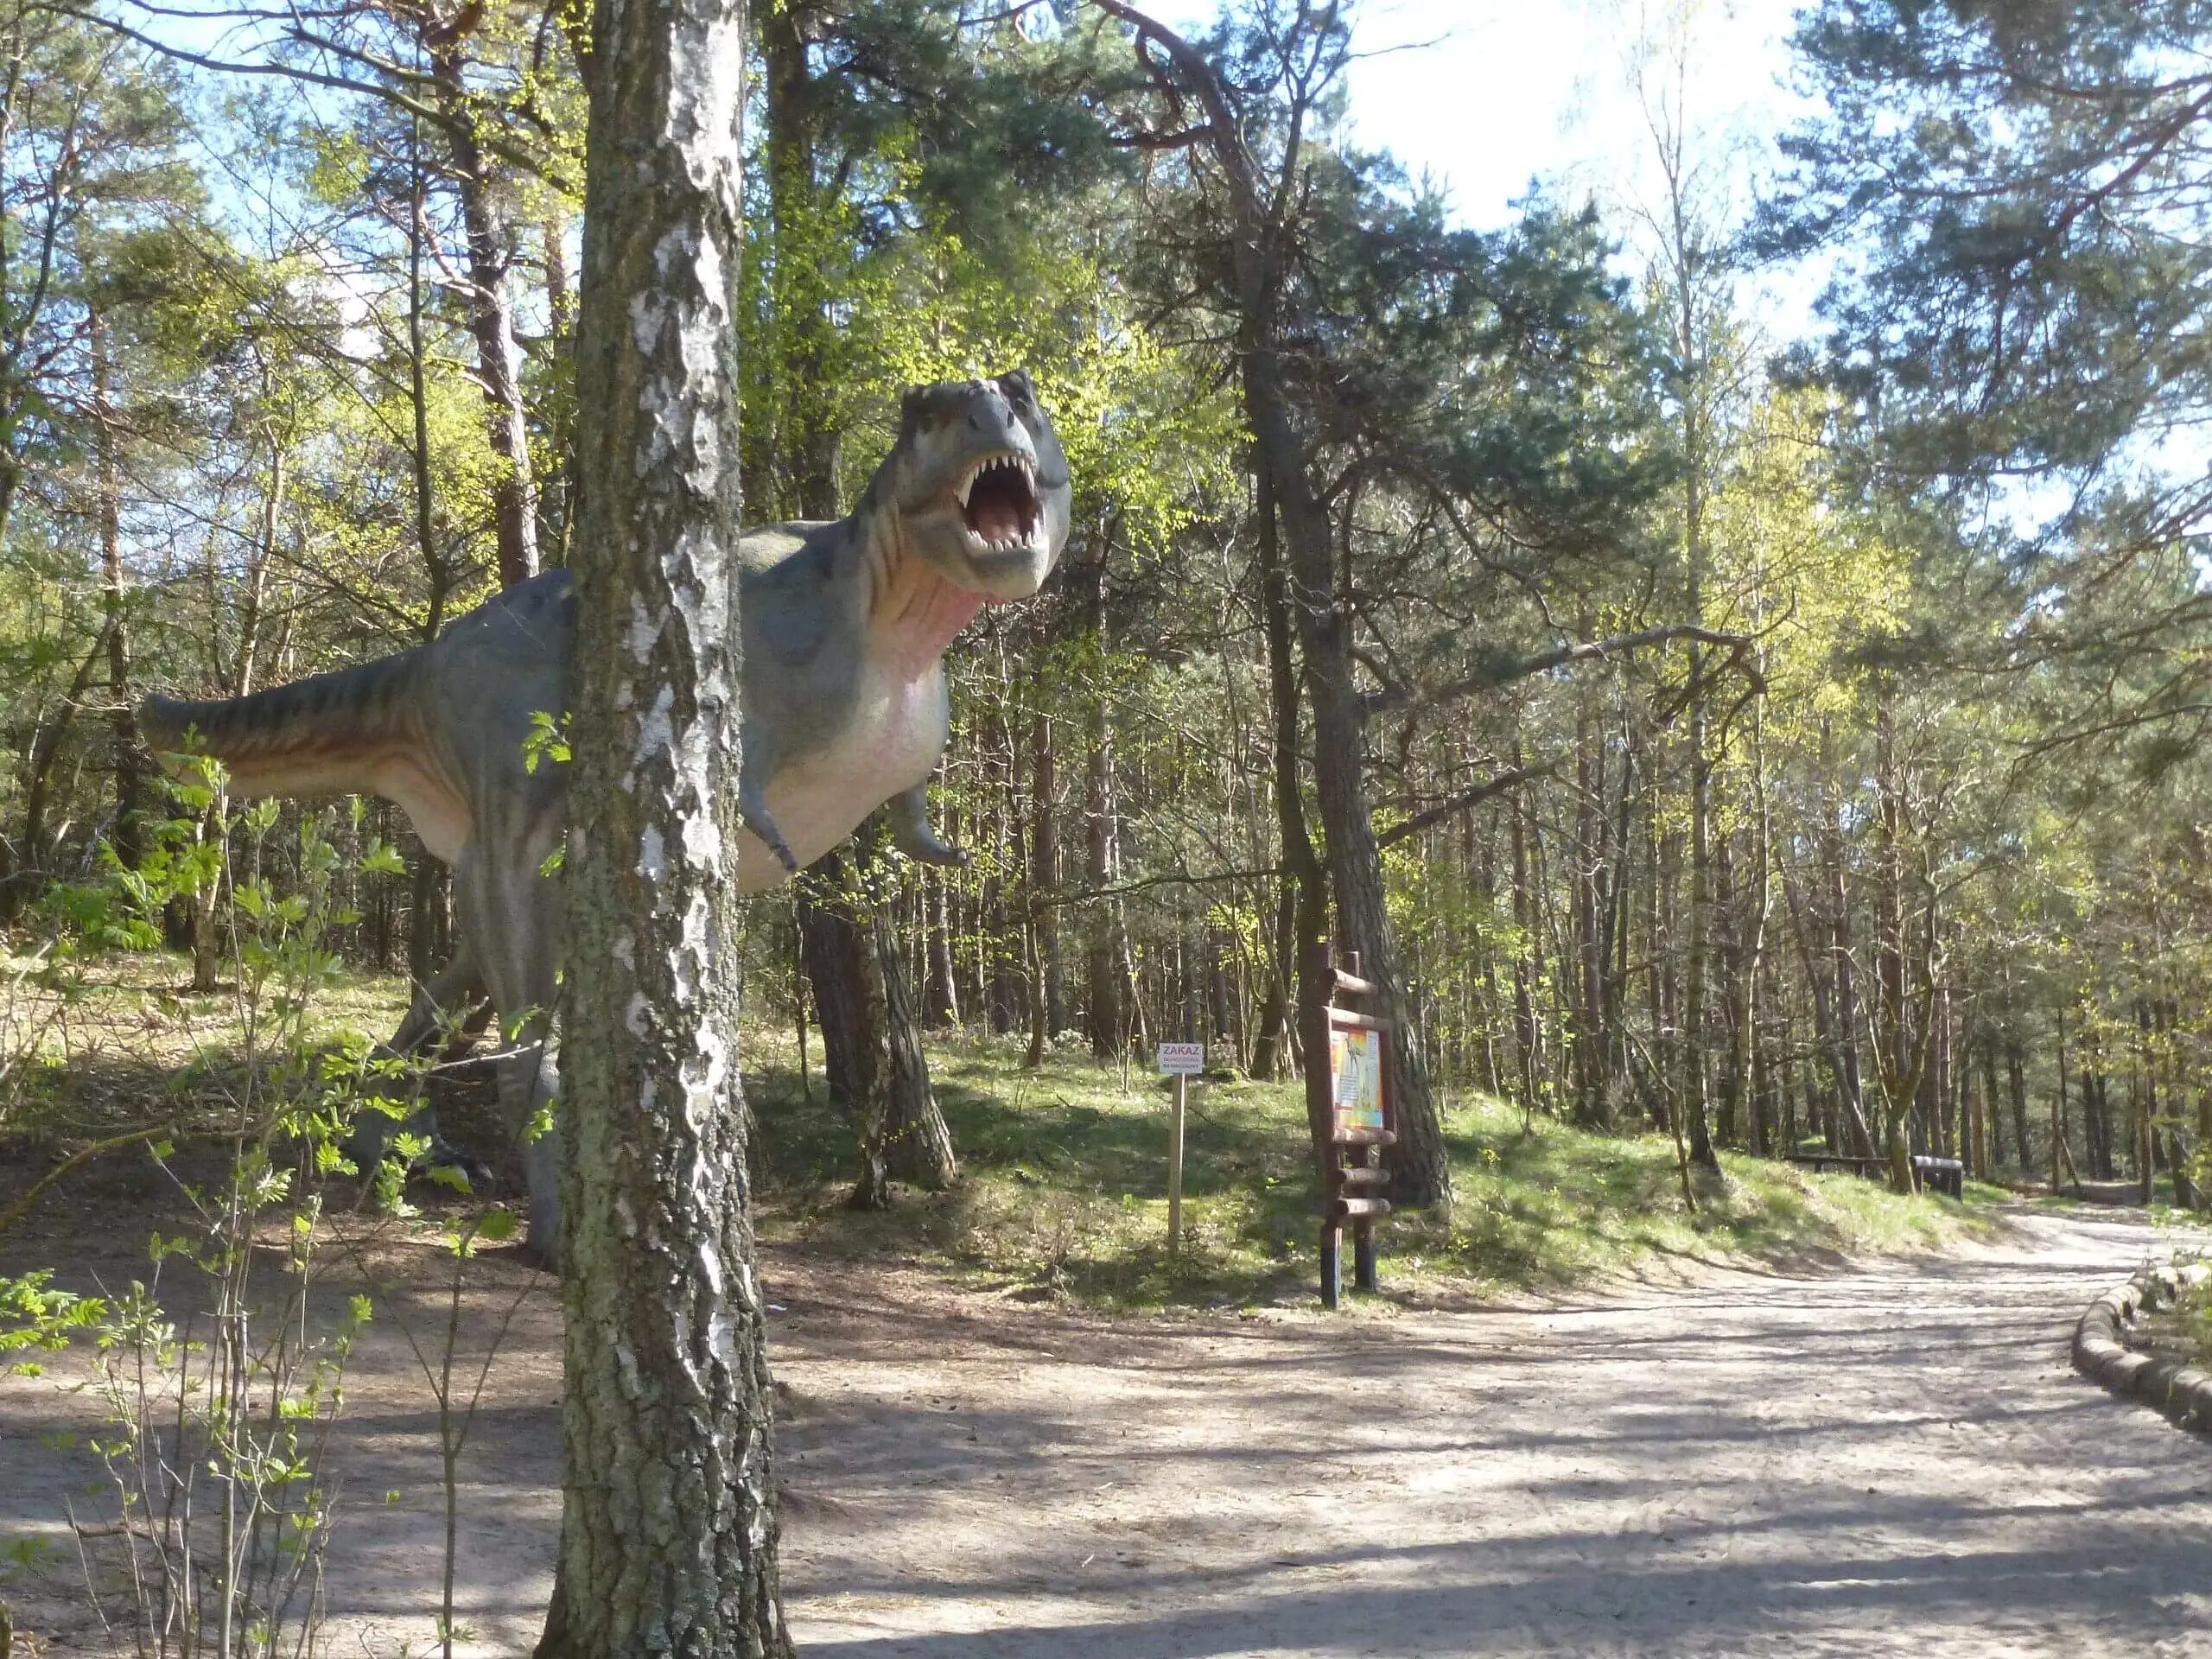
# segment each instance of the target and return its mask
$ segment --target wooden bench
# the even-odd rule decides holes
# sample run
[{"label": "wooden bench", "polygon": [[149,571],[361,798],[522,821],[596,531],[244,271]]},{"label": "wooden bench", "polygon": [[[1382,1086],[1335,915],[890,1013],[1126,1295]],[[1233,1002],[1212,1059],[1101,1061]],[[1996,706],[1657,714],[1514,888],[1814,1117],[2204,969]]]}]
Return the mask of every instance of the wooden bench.
[{"label": "wooden bench", "polygon": [[1957,1159],[1915,1154],[1911,1160],[1916,1183],[1923,1187],[1931,1187],[1956,1199],[1963,1199],[1964,1164]]}]

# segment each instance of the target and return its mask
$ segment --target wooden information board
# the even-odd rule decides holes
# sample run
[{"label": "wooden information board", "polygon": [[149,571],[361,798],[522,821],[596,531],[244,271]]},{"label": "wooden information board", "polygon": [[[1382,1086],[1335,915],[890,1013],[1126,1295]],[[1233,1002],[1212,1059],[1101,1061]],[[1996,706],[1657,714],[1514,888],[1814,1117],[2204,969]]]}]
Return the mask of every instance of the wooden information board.
[{"label": "wooden information board", "polygon": [[1347,1225],[1353,1235],[1356,1286],[1369,1292],[1378,1288],[1372,1224],[1392,1207],[1382,1194],[1389,1175],[1380,1161],[1382,1149],[1395,1143],[1394,1105],[1389,1078],[1388,1020],[1334,1005],[1336,995],[1377,997],[1382,988],[1360,978],[1357,954],[1346,955],[1347,969],[1328,969],[1332,995],[1326,1009],[1332,1119],[1325,1166],[1320,1245],[1321,1292],[1325,1306],[1334,1308],[1340,1300],[1340,1240]]}]

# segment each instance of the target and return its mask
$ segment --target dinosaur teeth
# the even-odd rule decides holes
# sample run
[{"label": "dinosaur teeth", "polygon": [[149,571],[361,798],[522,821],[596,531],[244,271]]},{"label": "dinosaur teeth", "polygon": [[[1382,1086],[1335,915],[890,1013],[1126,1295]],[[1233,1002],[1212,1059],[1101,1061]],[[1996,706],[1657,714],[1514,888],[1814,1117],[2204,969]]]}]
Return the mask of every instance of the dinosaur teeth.
[{"label": "dinosaur teeth", "polygon": [[1033,543],[1040,511],[1033,460],[1018,454],[1002,452],[974,463],[952,492],[967,528],[990,553],[1007,552]]},{"label": "dinosaur teeth", "polygon": [[955,488],[955,497],[963,510],[969,505],[974,488],[986,474],[995,471],[1007,470],[1017,473],[1025,484],[1034,489],[1034,466],[1028,458],[1009,454],[1001,454],[983,459],[971,467]]}]

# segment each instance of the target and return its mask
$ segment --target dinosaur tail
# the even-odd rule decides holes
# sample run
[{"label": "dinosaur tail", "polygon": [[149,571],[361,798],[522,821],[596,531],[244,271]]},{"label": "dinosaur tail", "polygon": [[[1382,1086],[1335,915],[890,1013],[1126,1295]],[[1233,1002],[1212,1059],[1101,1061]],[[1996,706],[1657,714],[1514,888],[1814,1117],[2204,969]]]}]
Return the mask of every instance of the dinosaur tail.
[{"label": "dinosaur tail", "polygon": [[413,691],[422,654],[419,648],[347,669],[321,674],[241,698],[190,702],[149,696],[138,709],[140,730],[156,753],[186,751],[206,753],[225,763],[232,792],[243,796],[303,796],[378,792],[380,771],[395,749],[416,741]]}]

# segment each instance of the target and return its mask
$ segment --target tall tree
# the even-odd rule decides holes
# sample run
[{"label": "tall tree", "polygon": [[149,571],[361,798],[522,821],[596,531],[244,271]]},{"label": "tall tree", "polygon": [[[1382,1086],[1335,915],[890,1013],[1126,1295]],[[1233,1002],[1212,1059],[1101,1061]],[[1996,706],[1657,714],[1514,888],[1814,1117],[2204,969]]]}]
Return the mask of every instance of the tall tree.
[{"label": "tall tree", "polygon": [[574,761],[567,861],[569,960],[593,964],[566,984],[561,1128],[566,1355],[564,1520],[554,1596],[538,1652],[546,1659],[789,1654],[779,1595],[765,1318],[753,1254],[737,1029],[741,934],[728,889],[736,841],[741,663],[734,286],[742,251],[741,118],[747,30],[743,0],[672,0],[658,6],[601,4],[594,17],[585,245],[576,341],[584,529],[576,543],[580,621],[573,673]]},{"label": "tall tree", "polygon": [[[2207,188],[2212,182],[2212,8],[2199,0],[2082,0],[2082,3],[2007,4],[1980,0],[1826,0],[1801,15],[1794,44],[1827,111],[1783,140],[1795,166],[1764,210],[1758,240],[1770,251],[1831,248],[1839,270],[1822,302],[1832,329],[1818,368],[1863,404],[1862,453],[1896,493],[1927,493],[1991,521],[2009,564],[2018,626],[1985,642],[1974,661],[2024,674],[2060,658],[2073,665],[2044,689],[2079,693],[2062,715],[2074,737],[2099,739],[2150,725],[2202,740],[2209,668],[2194,639],[2212,615],[2202,587],[2152,596],[2131,565],[2161,559],[2212,520],[2194,439],[2212,405],[2212,256]],[[2132,588],[2115,618],[2097,601]]]},{"label": "tall tree", "polygon": [[[1451,1173],[1415,1031],[1399,994],[1402,989],[1363,772],[1366,717],[1354,677],[1351,616],[1341,605],[1327,505],[1315,486],[1307,441],[1300,435],[1285,353],[1297,322],[1291,308],[1290,272],[1303,124],[1340,69],[1348,48],[1338,7],[1298,5],[1282,38],[1286,108],[1261,114],[1234,108],[1228,82],[1206,56],[1170,29],[1120,0],[1099,0],[1101,8],[1134,29],[1139,57],[1203,112],[1191,127],[1146,137],[1143,143],[1202,149],[1214,167],[1227,238],[1217,279],[1236,323],[1236,367],[1256,458],[1281,519],[1302,654],[1305,692],[1313,711],[1316,779],[1341,946],[1360,951],[1363,967],[1394,998],[1393,1068],[1401,1144],[1393,1149],[1400,1196],[1414,1205],[1449,1204]],[[1327,939],[1300,939],[1301,1007],[1317,1007],[1326,1000],[1317,952]],[[1288,124],[1278,171],[1269,172],[1252,147],[1249,135],[1277,113]]]},{"label": "tall tree", "polygon": [[[1454,556],[1484,571],[1498,567],[1500,543],[1570,560],[1606,556],[1649,483],[1648,451],[1625,437],[1643,412],[1637,387],[1642,353],[1588,219],[1535,212],[1516,232],[1493,238],[1448,229],[1434,195],[1409,189],[1387,164],[1328,143],[1351,48],[1343,6],[1321,0],[1266,0],[1201,48],[1122,0],[1096,2],[1130,27],[1157,97],[1128,142],[1179,161],[1182,209],[1158,234],[1163,294],[1197,291],[1207,315],[1227,326],[1257,474],[1278,524],[1303,696],[1311,715],[1315,817],[1335,910],[1337,941],[1391,991],[1401,1141],[1393,1152],[1396,1192],[1416,1205],[1448,1200],[1449,1167],[1392,916],[1373,809],[1373,717],[1387,710],[1428,711],[1602,647],[1585,642],[1502,668],[1495,649],[1474,653],[1458,619],[1419,641],[1389,637],[1374,594],[1428,558],[1427,581]],[[1479,786],[1415,814],[1426,824],[1476,806],[1490,791]],[[1390,664],[1407,661],[1444,684],[1407,684]],[[1314,939],[1305,939],[1308,1005],[1319,994]],[[1411,537],[1379,531],[1394,516],[1427,531]],[[1407,562],[1370,563],[1372,549]]]}]

